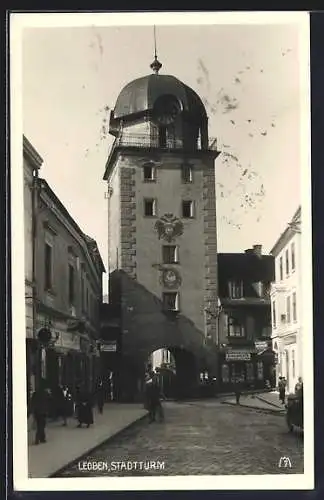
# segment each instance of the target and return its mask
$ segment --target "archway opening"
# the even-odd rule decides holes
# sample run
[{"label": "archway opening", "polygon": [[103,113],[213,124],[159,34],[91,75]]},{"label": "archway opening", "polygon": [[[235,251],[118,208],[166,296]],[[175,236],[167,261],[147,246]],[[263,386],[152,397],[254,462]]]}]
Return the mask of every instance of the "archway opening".
[{"label": "archway opening", "polygon": [[199,381],[199,374],[197,368],[197,363],[193,353],[181,347],[164,347],[151,352],[146,361],[146,370],[152,369],[158,374],[162,391],[166,399],[179,399],[194,397]]}]

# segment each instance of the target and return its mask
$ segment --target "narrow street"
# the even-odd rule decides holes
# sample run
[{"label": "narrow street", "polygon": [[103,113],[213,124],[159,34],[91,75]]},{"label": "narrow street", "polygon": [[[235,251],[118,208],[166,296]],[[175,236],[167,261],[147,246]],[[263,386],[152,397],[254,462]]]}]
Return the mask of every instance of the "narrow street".
[{"label": "narrow street", "polygon": [[[55,477],[96,476],[167,475],[210,475],[303,473],[303,441],[301,436],[289,433],[283,416],[258,412],[247,408],[224,405],[215,401],[184,402],[164,402],[165,416],[165,423],[156,422],[149,424],[147,419],[126,430],[113,440],[105,443],[90,455],[71,465]],[[162,465],[141,470],[133,464],[142,462],[154,462]],[[291,468],[279,467],[280,457],[290,457]],[[103,462],[107,465],[105,470],[93,470],[92,464]],[[132,470],[125,470],[121,464],[132,462]]]}]

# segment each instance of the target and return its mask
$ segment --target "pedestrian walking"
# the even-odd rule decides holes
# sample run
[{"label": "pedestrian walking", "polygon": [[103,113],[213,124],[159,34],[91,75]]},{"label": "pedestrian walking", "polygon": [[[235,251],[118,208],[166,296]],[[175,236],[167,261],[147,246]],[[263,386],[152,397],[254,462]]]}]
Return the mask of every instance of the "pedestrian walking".
[{"label": "pedestrian walking", "polygon": [[278,384],[279,394],[279,400],[283,403],[281,404],[285,404],[286,394],[286,387],[287,383],[286,382],[285,377],[281,376],[280,375]]},{"label": "pedestrian walking", "polygon": [[66,385],[59,387],[61,388],[60,397],[60,402],[59,415],[62,417],[63,421],[63,426],[67,426],[67,417],[71,415],[73,411],[72,408],[72,397],[71,393],[69,389]]},{"label": "pedestrian walking", "polygon": [[303,390],[303,382],[302,377],[298,377],[298,380],[295,386],[295,394],[297,395],[301,395],[301,394]]},{"label": "pedestrian walking", "polygon": [[239,405],[240,403],[240,399],[242,391],[241,384],[241,383],[240,379],[236,379],[234,385],[234,391],[236,400],[236,404]]},{"label": "pedestrian walking", "polygon": [[48,413],[49,405],[49,395],[46,389],[44,382],[41,382],[39,388],[34,391],[31,398],[31,414],[33,415],[36,426],[35,445],[46,442],[46,436],[45,432],[46,424],[46,418]]},{"label": "pedestrian walking", "polygon": [[78,423],[77,427],[82,427],[82,424],[86,424],[87,428],[94,423],[93,417],[92,402],[89,392],[85,389],[79,391],[76,412],[77,410],[77,417]]},{"label": "pedestrian walking", "polygon": [[145,390],[145,394],[146,406],[149,412],[149,423],[156,421],[156,415],[158,415],[160,421],[164,421],[164,413],[163,408],[161,402],[161,390],[157,374],[153,371],[150,371],[146,377]]},{"label": "pedestrian walking", "polygon": [[104,401],[104,393],[105,393],[104,389],[104,385],[102,380],[99,380],[97,384],[96,391],[96,399],[99,412],[101,414],[103,413]]}]

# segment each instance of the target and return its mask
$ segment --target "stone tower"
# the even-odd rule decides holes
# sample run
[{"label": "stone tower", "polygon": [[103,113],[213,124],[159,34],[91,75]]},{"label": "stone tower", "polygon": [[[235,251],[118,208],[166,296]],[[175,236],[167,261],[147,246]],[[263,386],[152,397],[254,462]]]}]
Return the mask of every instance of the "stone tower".
[{"label": "stone tower", "polygon": [[[218,302],[215,179],[215,160],[218,155],[215,141],[209,140],[207,114],[200,97],[189,87],[173,76],[158,74],[161,66],[156,57],[151,66],[153,73],[137,79],[124,87],[120,93],[110,117],[110,133],[115,139],[107,161],[104,177],[108,184],[109,202],[109,271],[121,270],[157,300],[165,311],[175,318],[181,315],[200,333],[200,342],[204,345],[217,343],[217,306]],[[155,339],[151,347],[163,347],[163,341]],[[134,324],[136,313],[132,305],[125,314],[132,310]],[[149,311],[145,311],[146,317],[150,322]],[[145,323],[144,318],[141,322],[141,332]]]}]

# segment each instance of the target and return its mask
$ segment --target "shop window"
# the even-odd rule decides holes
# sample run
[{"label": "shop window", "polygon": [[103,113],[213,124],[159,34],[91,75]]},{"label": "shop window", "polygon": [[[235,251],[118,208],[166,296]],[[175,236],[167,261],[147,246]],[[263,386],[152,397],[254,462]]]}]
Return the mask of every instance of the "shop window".
[{"label": "shop window", "polygon": [[222,382],[225,383],[229,383],[230,378],[229,377],[229,366],[227,364],[223,364],[222,367],[221,374],[222,378]]},{"label": "shop window", "polygon": [[264,376],[263,371],[263,363],[262,361],[258,361],[257,364],[257,379],[259,380],[263,380]]},{"label": "shop window", "polygon": [[246,375],[247,381],[253,381],[254,379],[254,368],[253,363],[247,363],[246,366]]},{"label": "shop window", "polygon": [[292,377],[295,378],[295,350],[292,350]]}]

